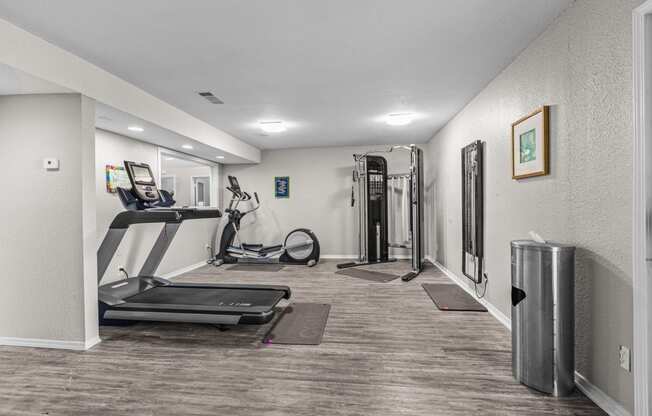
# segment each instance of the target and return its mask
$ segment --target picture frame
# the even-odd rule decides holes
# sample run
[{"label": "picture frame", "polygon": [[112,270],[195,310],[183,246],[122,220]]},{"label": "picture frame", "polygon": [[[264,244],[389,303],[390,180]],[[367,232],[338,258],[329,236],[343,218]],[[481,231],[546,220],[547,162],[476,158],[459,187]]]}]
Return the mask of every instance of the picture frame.
[{"label": "picture frame", "polygon": [[274,182],[275,186],[275,198],[290,198],[290,176],[282,176],[280,177],[275,177]]},{"label": "picture frame", "polygon": [[131,185],[124,167],[115,165],[110,165],[106,164],[105,167],[105,173],[106,191],[113,194],[117,193],[117,188],[121,187],[129,189]]},{"label": "picture frame", "polygon": [[511,145],[512,147],[512,179],[517,180],[540,176],[548,175],[550,171],[549,167],[550,165],[549,120],[549,106],[542,106],[531,113],[521,118],[512,124],[511,134],[512,133]]}]

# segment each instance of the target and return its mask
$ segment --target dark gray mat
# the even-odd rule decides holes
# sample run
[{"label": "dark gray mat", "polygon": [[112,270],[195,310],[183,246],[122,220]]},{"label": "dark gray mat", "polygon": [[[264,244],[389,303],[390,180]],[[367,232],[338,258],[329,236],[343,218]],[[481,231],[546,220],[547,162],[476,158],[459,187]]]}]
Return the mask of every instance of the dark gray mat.
[{"label": "dark gray mat", "polygon": [[240,264],[236,264],[228,268],[228,270],[239,271],[246,271],[253,272],[257,271],[270,272],[277,272],[283,269],[284,265],[276,263],[251,264],[245,263]]},{"label": "dark gray mat", "polygon": [[330,308],[330,304],[302,303],[292,303],[284,309],[281,316],[270,330],[264,337],[263,342],[267,344],[317,345],[321,343],[323,335],[329,315]]},{"label": "dark gray mat", "polygon": [[372,271],[353,267],[351,268],[347,268],[336,272],[336,274],[345,275],[351,277],[372,281],[377,282],[385,283],[396,279],[400,277],[400,276],[395,275],[376,271]]},{"label": "dark gray mat", "polygon": [[455,284],[422,284],[422,286],[438,308],[443,311],[464,311],[487,312],[487,309],[478,302],[462,288]]}]

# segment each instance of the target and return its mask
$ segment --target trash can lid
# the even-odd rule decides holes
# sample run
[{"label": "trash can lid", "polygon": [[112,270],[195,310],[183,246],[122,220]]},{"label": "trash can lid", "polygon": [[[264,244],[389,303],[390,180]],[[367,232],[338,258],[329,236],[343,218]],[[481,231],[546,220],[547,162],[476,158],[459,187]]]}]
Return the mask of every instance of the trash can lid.
[{"label": "trash can lid", "polygon": [[511,246],[516,248],[529,249],[541,251],[564,251],[569,250],[574,251],[576,246],[565,244],[559,243],[551,241],[544,243],[540,243],[533,240],[515,240],[511,242]]}]

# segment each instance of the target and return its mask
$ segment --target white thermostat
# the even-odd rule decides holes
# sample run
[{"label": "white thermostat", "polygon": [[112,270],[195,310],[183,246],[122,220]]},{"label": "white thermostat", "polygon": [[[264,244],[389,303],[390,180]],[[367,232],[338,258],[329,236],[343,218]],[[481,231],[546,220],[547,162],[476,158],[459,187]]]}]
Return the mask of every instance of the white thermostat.
[{"label": "white thermostat", "polygon": [[43,168],[50,171],[55,170],[59,170],[59,160],[55,158],[47,158],[43,159]]}]

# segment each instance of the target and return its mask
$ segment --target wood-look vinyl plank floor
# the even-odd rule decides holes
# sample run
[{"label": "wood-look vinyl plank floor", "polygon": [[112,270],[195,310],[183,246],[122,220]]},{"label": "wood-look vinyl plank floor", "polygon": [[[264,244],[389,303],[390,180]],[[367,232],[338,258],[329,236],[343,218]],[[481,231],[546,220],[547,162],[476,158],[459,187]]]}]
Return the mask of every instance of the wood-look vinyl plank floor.
[{"label": "wood-look vinyl plank floor", "polygon": [[[260,327],[242,326],[222,332],[209,325],[142,323],[129,327],[102,327],[100,333],[103,342],[86,352],[10,347],[0,347],[0,414],[5,415],[256,415],[398,416],[525,415],[605,415],[602,411],[580,393],[569,398],[557,399],[533,391],[512,380],[510,333],[488,313],[439,311],[421,287],[422,283],[453,283],[432,266],[411,282],[377,283],[336,274],[336,261],[324,261],[315,267],[289,266],[278,272],[242,272],[206,266],[176,279],[189,282],[227,282],[289,285],[293,291],[292,301],[328,303],[332,306],[322,345],[315,346],[264,345],[260,342],[272,323]],[[384,272],[400,274],[409,268],[406,262],[369,266]]]}]

